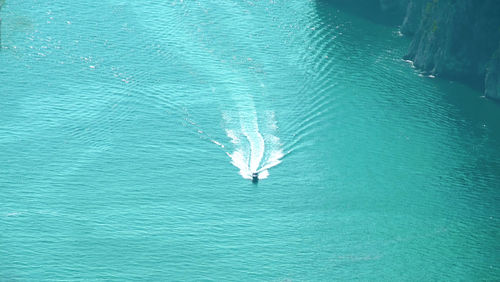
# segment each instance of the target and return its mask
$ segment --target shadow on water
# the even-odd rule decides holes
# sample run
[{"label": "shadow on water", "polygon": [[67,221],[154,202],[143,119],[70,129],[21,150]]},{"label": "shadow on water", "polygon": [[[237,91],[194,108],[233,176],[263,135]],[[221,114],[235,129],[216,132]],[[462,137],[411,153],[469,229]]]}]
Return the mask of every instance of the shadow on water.
[{"label": "shadow on water", "polygon": [[382,11],[379,0],[366,0],[360,1],[338,0],[315,0],[317,10],[320,17],[327,11],[334,9],[339,10],[365,18],[375,23],[391,26],[396,26],[401,24],[404,18],[404,14],[403,7],[390,7],[389,9]]},{"label": "shadow on water", "polygon": [[[434,118],[441,131],[447,131],[449,142],[459,142],[463,153],[470,156],[471,164],[482,172],[476,176],[476,181],[486,181],[485,174],[495,178],[495,171],[500,171],[500,163],[496,161],[500,156],[497,151],[492,150],[500,140],[500,103],[485,98],[477,84],[466,80],[452,81],[440,78],[433,79],[425,77],[419,70],[413,70],[407,65],[398,66],[401,57],[400,53],[406,51],[408,40],[390,39],[390,29],[376,28],[359,28],[359,24],[353,19],[352,27],[346,35],[358,40],[358,44],[350,49],[351,53],[359,49],[363,57],[359,59],[365,62],[377,57],[377,61],[383,59],[385,65],[390,60],[396,62],[391,64],[399,72],[388,75],[385,69],[375,68],[376,81],[385,85],[379,100],[390,105],[390,111],[400,112],[400,117],[408,119],[409,115],[406,111],[412,112],[416,116],[420,115],[419,111],[428,111]],[[368,14],[369,9],[380,9],[370,0],[362,7],[342,1],[327,1],[315,0],[318,17],[325,22],[331,21],[340,16],[339,10],[353,12],[361,19],[368,19],[375,22],[382,23],[373,18],[382,13]],[[378,56],[377,44],[379,48],[387,49],[387,56]],[[369,92],[376,88],[376,82],[371,82],[365,91]],[[349,80],[359,75],[355,72],[348,72]],[[419,117],[415,121],[428,123],[432,121]],[[361,67],[365,71],[371,68],[369,64]],[[433,134],[433,131],[424,131],[420,133]],[[358,57],[348,63],[354,65]],[[370,73],[362,79],[367,80],[372,74]],[[471,175],[468,180],[474,179]],[[414,87],[409,87],[409,82]],[[354,83],[361,83],[354,80]]]},{"label": "shadow on water", "polygon": [[[448,102],[456,106],[466,120],[470,120],[479,123],[483,123],[489,121],[493,134],[500,139],[500,113],[498,110],[500,106],[500,102],[486,98],[481,94],[484,90],[484,77],[479,77],[472,76],[468,77],[438,77],[432,83],[442,92],[447,94],[442,97]],[[396,28],[396,25],[401,23],[395,10],[385,13],[380,11],[379,0],[356,1],[338,0],[315,0],[317,16],[323,21],[327,22],[337,17],[336,12],[340,10],[345,12],[354,14],[358,17],[369,20],[375,23],[386,25]],[[393,49],[401,49],[405,54],[409,42],[407,37],[403,37],[404,41],[399,42]],[[375,40],[377,35],[373,34],[364,34],[365,37],[371,37]],[[416,69],[415,74],[425,75],[427,74]],[[363,55],[366,56],[366,49]]]},{"label": "shadow on water", "polygon": [[463,121],[466,125],[470,127],[470,133],[475,137],[479,138],[487,133],[490,138],[500,141],[500,103],[496,101],[487,98],[480,92],[477,89],[469,87],[468,84],[464,84],[458,81],[450,81],[443,79],[436,79],[434,84],[443,94],[443,100],[453,106],[457,113],[452,118]]}]

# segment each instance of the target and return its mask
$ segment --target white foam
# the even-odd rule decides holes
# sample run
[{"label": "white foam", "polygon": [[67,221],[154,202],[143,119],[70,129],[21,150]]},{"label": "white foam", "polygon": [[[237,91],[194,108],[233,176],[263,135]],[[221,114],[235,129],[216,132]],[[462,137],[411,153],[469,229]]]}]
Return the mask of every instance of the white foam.
[{"label": "white foam", "polygon": [[[234,146],[234,153],[226,153],[231,159],[231,163],[238,168],[241,176],[246,179],[251,179],[251,175],[255,172],[259,173],[259,179],[266,179],[269,175],[269,169],[279,164],[284,155],[281,145],[280,139],[276,135],[278,128],[274,112],[270,111],[264,113],[264,121],[267,121],[259,127],[259,122],[252,100],[243,107],[239,107],[237,112],[227,112],[223,113],[223,117],[227,124],[226,134]],[[240,122],[236,122],[236,115]]]},{"label": "white foam", "polygon": [[240,143],[240,139],[238,138],[233,130],[227,129],[226,128],[226,133],[229,138],[230,138],[230,142],[234,144],[238,144]]},{"label": "white foam", "polygon": [[215,144],[222,148],[226,147],[225,146],[219,142],[215,140],[211,139],[210,141]]},{"label": "white foam", "polygon": [[251,179],[251,175],[252,173],[249,168],[248,165],[248,160],[245,156],[245,154],[241,151],[236,151],[231,154],[229,153],[226,154],[231,158],[231,163],[236,167],[240,169],[239,173],[242,177],[247,179]]},{"label": "white foam", "polygon": [[255,110],[251,112],[240,112],[240,119],[241,129],[243,134],[247,139],[250,146],[250,151],[249,166],[251,171],[254,172],[258,170],[261,161],[264,155],[265,145],[264,139],[259,131],[257,116]]}]

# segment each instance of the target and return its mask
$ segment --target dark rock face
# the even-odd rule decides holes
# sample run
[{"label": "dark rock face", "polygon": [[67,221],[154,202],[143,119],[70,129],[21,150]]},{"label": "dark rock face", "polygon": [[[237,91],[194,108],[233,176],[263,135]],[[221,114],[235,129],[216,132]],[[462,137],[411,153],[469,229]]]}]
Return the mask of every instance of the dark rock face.
[{"label": "dark rock face", "polygon": [[[487,67],[500,41],[500,1],[492,0],[442,0],[422,1],[412,0],[409,6],[414,10],[412,15],[408,14],[405,20],[402,30],[410,34],[415,30],[413,39],[406,58],[413,61],[415,66],[429,73],[472,82],[484,81]],[[417,29],[414,29],[416,20],[409,17],[417,17],[420,12],[420,23]]]},{"label": "dark rock face", "polygon": [[403,34],[411,36],[415,34],[419,28],[422,21],[423,7],[428,3],[433,0],[422,0],[420,1],[409,1],[406,10],[406,14],[403,22],[401,27],[401,31]]}]

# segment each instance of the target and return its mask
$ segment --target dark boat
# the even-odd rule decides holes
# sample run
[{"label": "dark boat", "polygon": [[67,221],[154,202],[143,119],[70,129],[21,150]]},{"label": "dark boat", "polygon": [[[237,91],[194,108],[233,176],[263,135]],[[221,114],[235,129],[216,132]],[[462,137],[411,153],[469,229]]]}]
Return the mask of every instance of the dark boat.
[{"label": "dark boat", "polygon": [[254,184],[258,183],[258,173],[254,172],[256,173],[252,173],[252,183],[256,183]]}]

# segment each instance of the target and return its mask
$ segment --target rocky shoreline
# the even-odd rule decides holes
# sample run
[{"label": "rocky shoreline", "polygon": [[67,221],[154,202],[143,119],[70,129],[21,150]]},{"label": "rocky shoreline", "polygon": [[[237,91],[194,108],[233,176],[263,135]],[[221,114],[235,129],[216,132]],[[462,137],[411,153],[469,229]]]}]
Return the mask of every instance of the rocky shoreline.
[{"label": "rocky shoreline", "polygon": [[378,12],[393,18],[395,22],[400,21],[402,34],[413,38],[404,58],[413,62],[414,66],[428,74],[467,82],[477,85],[484,90],[485,96],[500,101],[500,1],[492,0],[330,0],[342,4],[347,3],[351,4],[356,3],[360,6],[369,4],[371,8],[376,7]]}]

